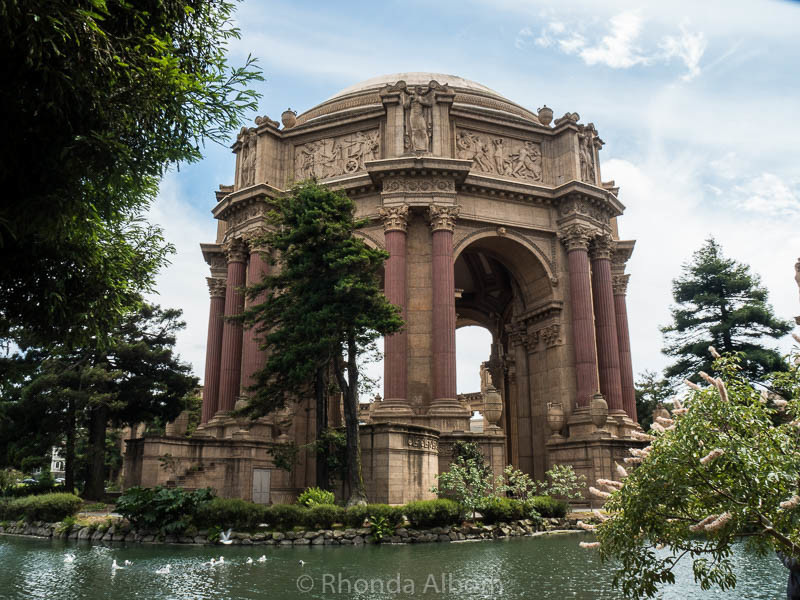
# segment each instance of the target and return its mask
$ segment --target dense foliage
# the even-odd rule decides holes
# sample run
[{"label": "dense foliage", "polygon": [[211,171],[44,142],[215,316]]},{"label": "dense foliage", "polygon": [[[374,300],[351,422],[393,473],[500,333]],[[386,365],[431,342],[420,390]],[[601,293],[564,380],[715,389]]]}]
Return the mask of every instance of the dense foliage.
[{"label": "dense foliage", "polygon": [[207,488],[191,491],[186,491],[180,488],[168,488],[159,486],[154,488],[131,487],[118,498],[116,505],[116,511],[131,522],[135,527],[145,529],[156,529],[165,534],[179,533],[195,522],[203,506],[212,500],[213,494],[211,490]]},{"label": "dense foliage", "polygon": [[734,587],[736,580],[732,567],[732,544],[743,535],[757,552],[780,551],[791,557],[800,558],[800,432],[800,374],[797,355],[790,370],[779,376],[781,388],[791,392],[788,400],[753,386],[746,377],[739,355],[727,355],[717,358],[712,365],[719,376],[700,375],[709,385],[703,388],[696,386],[682,407],[679,402],[671,419],[660,418],[653,425],[652,445],[636,452],[627,461],[640,464],[628,475],[620,468],[621,482],[601,482],[609,491],[593,490],[596,495],[608,498],[605,507],[610,517],[597,528],[601,556],[617,564],[614,582],[631,598],[653,597],[661,584],[674,582],[673,568],[684,556],[693,561],[695,579],[706,589],[716,584],[723,589]]},{"label": "dense foliage", "polygon": [[673,386],[665,379],[652,371],[645,370],[639,377],[635,383],[635,395],[638,424],[645,430],[648,430],[653,421],[653,412],[658,406],[669,402],[674,393]]},{"label": "dense foliage", "polygon": [[335,496],[332,492],[315,487],[310,487],[303,491],[297,498],[297,504],[307,507],[311,507],[322,504],[335,504]]},{"label": "dense foliage", "polygon": [[305,182],[294,188],[290,195],[276,200],[277,206],[270,216],[272,228],[260,242],[280,255],[281,268],[247,290],[252,303],[244,317],[263,338],[268,357],[264,368],[257,373],[249,404],[243,411],[252,416],[268,414],[302,397],[315,397],[318,417],[317,436],[321,435],[326,423],[327,389],[327,375],[331,371],[344,399],[347,475],[350,494],[349,503],[364,502],[365,498],[361,469],[358,426],[359,356],[369,349],[378,337],[398,331],[403,326],[398,309],[387,301],[381,290],[379,275],[388,253],[370,247],[354,233],[365,223],[355,219],[355,204],[348,197],[312,182]]},{"label": "dense foliage", "polygon": [[25,497],[0,501],[0,521],[9,521],[24,520],[28,522],[40,521],[51,522],[57,522],[77,513],[82,504],[82,500],[73,494],[63,493],[54,493],[50,494],[26,496]]},{"label": "dense foliage", "polygon": [[104,339],[122,314],[139,304],[139,295],[152,287],[156,271],[171,250],[158,230],[141,219],[156,194],[158,181],[169,164],[200,159],[204,141],[226,141],[246,112],[256,108],[256,95],[246,87],[259,77],[249,59],[242,68],[231,68],[226,61],[227,43],[239,33],[232,25],[234,4],[226,1],[182,0],[26,0],[0,0],[0,52],[6,73],[0,99],[6,143],[0,147],[0,176],[8,201],[0,205],[0,338],[72,345],[84,343],[88,337]]},{"label": "dense foliage", "polygon": [[677,360],[664,371],[667,378],[675,380],[689,379],[697,383],[700,371],[711,371],[711,360],[706,348],[713,346],[723,353],[741,352],[743,372],[752,380],[761,380],[770,372],[785,370],[786,364],[776,350],[765,347],[762,341],[764,337],[780,338],[791,331],[792,323],[777,318],[768,302],[768,291],[760,285],[759,275],[752,274],[748,266],[724,256],[720,246],[712,237],[694,254],[691,262],[684,265],[682,275],[673,282],[673,296],[676,304],[671,310],[674,323],[662,328],[666,341],[665,353]]}]

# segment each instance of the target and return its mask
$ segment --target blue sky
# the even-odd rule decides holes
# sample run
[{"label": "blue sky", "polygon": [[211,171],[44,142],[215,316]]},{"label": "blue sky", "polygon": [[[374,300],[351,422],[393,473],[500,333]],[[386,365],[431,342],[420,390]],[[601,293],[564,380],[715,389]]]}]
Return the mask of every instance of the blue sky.
[{"label": "blue sky", "polygon": [[[287,106],[301,113],[353,83],[381,74],[408,71],[452,73],[482,83],[529,109],[550,105],[557,116],[574,111],[595,125],[606,144],[600,154],[603,180],[615,179],[627,211],[620,221],[621,237],[638,241],[628,269],[632,273],[628,299],[635,372],[660,369],[669,361],[659,353],[663,341],[657,327],[669,322],[670,283],[707,236],[714,235],[729,256],[749,264],[762,278],[778,315],[788,318],[800,313],[792,268],[800,253],[800,63],[800,3],[775,1],[633,2],[487,0],[375,2],[273,2],[244,0],[236,16],[243,37],[231,44],[231,61],[240,65],[248,53],[257,57],[265,75],[258,114],[278,120]],[[208,306],[207,271],[197,244],[214,240],[215,223],[210,213],[218,185],[233,182],[234,158],[228,147],[208,146],[205,160],[167,175],[151,215],[179,251],[159,278],[157,302],[183,308],[189,328],[179,337],[179,351],[202,379]],[[459,393],[478,389],[477,364],[486,358],[488,343],[480,332],[459,329]]]}]

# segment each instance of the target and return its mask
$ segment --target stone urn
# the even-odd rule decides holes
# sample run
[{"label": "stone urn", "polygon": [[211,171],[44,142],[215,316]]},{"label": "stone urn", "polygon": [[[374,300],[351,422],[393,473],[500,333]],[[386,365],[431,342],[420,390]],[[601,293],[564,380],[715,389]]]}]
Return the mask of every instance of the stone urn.
[{"label": "stone urn", "polygon": [[296,123],[296,111],[292,111],[290,108],[282,113],[281,118],[282,123],[285,129],[288,129],[294,127]]},{"label": "stone urn", "polygon": [[663,406],[664,405],[659,403],[653,411],[652,416],[654,422],[659,416],[666,419],[671,418],[669,411]]},{"label": "stone urn", "polygon": [[545,105],[543,107],[538,109],[538,118],[541,124],[545,126],[549,126],[552,121],[553,115],[553,110]]},{"label": "stone urn", "polygon": [[493,385],[489,385],[486,390],[483,396],[484,404],[484,415],[490,424],[491,429],[498,429],[497,423],[499,422],[502,415],[502,407],[503,409],[502,397],[500,393]]},{"label": "stone urn", "polygon": [[607,422],[608,414],[608,405],[602,394],[598,393],[593,395],[590,404],[590,416],[593,423],[598,429],[602,429]]},{"label": "stone urn", "polygon": [[560,433],[564,426],[566,421],[566,419],[562,403],[553,403],[551,402],[547,404],[547,423],[552,435],[556,437],[561,437]]}]

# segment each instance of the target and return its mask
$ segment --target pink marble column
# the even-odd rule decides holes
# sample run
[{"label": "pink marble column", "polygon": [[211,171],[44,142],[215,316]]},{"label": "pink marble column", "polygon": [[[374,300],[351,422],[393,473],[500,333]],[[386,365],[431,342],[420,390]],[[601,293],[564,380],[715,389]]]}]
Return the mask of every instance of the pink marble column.
[{"label": "pink marble column", "polygon": [[[256,326],[244,328],[243,337],[242,362],[242,376],[241,389],[243,394],[247,396],[248,390],[256,382],[255,375],[264,365],[266,358],[265,352],[259,348],[260,344],[259,337],[255,330]],[[259,283],[269,272],[269,265],[262,255],[263,249],[251,246],[246,275],[248,287]],[[246,305],[262,303],[264,295],[262,294],[254,300],[245,300]]]},{"label": "pink marble column", "polygon": [[626,294],[629,275],[621,274],[613,276],[614,302],[619,352],[620,374],[623,406],[626,413],[634,422],[638,422],[636,406],[629,331],[626,301]]},{"label": "pink marble column", "polygon": [[620,372],[620,360],[611,271],[611,256],[613,241],[608,234],[595,238],[592,250],[592,285],[594,305],[600,389],[608,404],[609,413],[624,413]]},{"label": "pink marble column", "polygon": [[453,234],[459,207],[431,205],[429,209],[431,219],[432,235],[433,320],[433,401],[429,412],[433,414],[462,413],[463,409],[457,399],[455,329],[456,325],[453,244]]},{"label": "pink marble column", "polygon": [[[384,221],[385,247],[390,256],[385,263],[385,279],[384,293],[389,301],[400,308],[403,320],[407,319],[407,281],[406,258],[408,205],[381,208],[381,215]],[[384,337],[384,400],[376,410],[380,414],[385,413],[413,415],[408,401],[407,388],[407,334],[404,328],[401,332]]]},{"label": "pink marble column", "polygon": [[223,317],[225,300],[225,279],[207,278],[210,295],[210,307],[207,340],[201,423],[207,423],[217,411],[220,373],[220,364],[224,321]]},{"label": "pink marble column", "polygon": [[570,305],[576,368],[576,407],[588,407],[592,396],[598,389],[597,357],[595,343],[595,333],[588,249],[590,238],[590,230],[580,225],[573,225],[561,232],[560,236],[567,248],[570,291]]},{"label": "pink marble column", "polygon": [[[225,319],[223,329],[221,367],[218,406],[218,411],[229,411],[233,409],[240,392],[242,361],[242,324]],[[245,247],[241,240],[236,239],[226,245],[227,265],[227,279],[225,303],[225,317],[241,314],[244,306],[244,296],[243,289],[245,285],[247,252]]]}]

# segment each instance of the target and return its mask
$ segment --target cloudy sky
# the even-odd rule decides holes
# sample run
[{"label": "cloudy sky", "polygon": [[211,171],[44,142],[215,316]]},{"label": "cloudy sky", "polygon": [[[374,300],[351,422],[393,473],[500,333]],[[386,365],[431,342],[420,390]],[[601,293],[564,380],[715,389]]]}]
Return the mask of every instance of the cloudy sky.
[{"label": "cloudy sky", "polygon": [[[800,253],[800,68],[799,3],[774,1],[634,2],[487,0],[372,2],[275,2],[244,0],[236,16],[243,36],[231,46],[231,61],[241,64],[248,53],[257,57],[264,72],[259,113],[278,120],[287,106],[302,112],[353,83],[384,73],[426,71],[455,74],[482,83],[532,111],[547,103],[557,116],[574,111],[595,124],[606,144],[600,155],[603,180],[615,179],[626,210],[619,224],[622,238],[638,240],[628,269],[632,273],[628,299],[635,373],[663,368],[668,360],[659,352],[663,341],[657,327],[669,322],[670,286],[683,264],[710,234],[715,237],[729,256],[749,264],[761,276],[778,315],[788,318],[800,313],[792,268]],[[207,270],[197,245],[215,238],[215,223],[210,213],[217,185],[233,183],[234,158],[228,148],[210,146],[204,161],[167,175],[151,215],[179,250],[160,277],[158,303],[184,308],[188,327],[179,340],[179,351],[202,379],[208,310]],[[488,335],[459,329],[459,393],[478,389],[477,364],[488,355]]]}]

